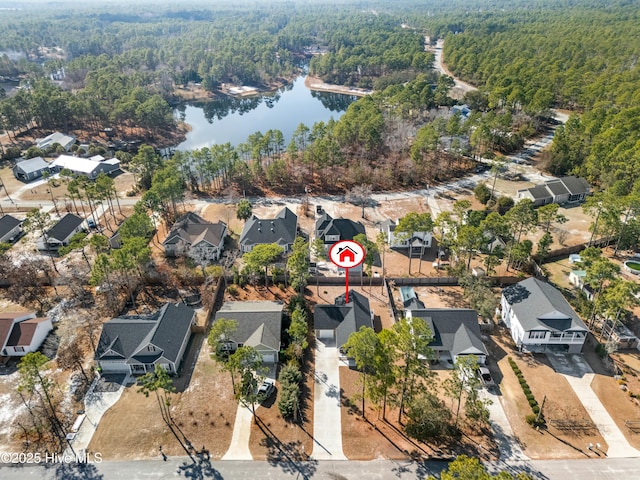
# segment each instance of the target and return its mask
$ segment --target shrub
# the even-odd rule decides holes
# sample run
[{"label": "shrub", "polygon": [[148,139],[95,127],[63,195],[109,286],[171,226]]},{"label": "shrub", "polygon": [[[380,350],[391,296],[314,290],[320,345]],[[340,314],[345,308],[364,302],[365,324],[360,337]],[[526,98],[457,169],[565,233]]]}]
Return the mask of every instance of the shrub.
[{"label": "shrub", "polygon": [[530,414],[525,417],[527,423],[533,427],[541,427],[545,425],[545,422],[543,416],[541,415],[539,419],[537,413],[533,413],[535,414]]},{"label": "shrub", "polygon": [[535,401],[533,394],[525,392],[525,395],[530,404],[531,404],[532,401]]},{"label": "shrub", "polygon": [[540,407],[537,405],[533,406],[532,405],[532,410],[535,415],[537,415],[540,411]]},{"label": "shrub", "polygon": [[232,296],[236,297],[238,293],[238,289],[236,285],[229,285],[227,288],[228,293]]}]

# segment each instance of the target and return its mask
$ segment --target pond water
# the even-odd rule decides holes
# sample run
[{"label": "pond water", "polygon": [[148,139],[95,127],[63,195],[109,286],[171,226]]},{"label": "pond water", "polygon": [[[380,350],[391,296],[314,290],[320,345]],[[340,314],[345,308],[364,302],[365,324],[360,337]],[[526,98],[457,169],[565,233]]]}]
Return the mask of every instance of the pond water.
[{"label": "pond water", "polygon": [[273,93],[247,98],[238,98],[230,97],[220,100],[183,104],[174,111],[177,118],[192,126],[185,141],[175,147],[178,151],[192,150],[228,142],[235,146],[247,141],[248,136],[258,131],[265,133],[268,129],[279,130],[283,133],[286,146],[299,124],[303,122],[310,130],[315,123],[322,121],[326,122],[332,118],[337,121],[348,107],[358,97],[342,94],[310,91],[305,85],[305,76],[300,76],[295,81]]}]

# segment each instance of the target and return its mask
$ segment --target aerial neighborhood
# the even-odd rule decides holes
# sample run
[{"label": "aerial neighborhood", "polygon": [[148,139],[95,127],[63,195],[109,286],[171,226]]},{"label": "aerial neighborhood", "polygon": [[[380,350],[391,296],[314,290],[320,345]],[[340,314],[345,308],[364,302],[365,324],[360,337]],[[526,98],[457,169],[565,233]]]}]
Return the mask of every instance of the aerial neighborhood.
[{"label": "aerial neighborhood", "polygon": [[[193,478],[241,478],[245,462],[258,462],[268,478],[417,478],[556,479],[581,470],[591,479],[612,468],[620,478],[632,478],[640,455],[640,182],[637,178],[638,114],[624,71],[636,71],[635,60],[602,45],[563,69],[540,46],[539,57],[513,48],[547,40],[528,37],[514,25],[533,25],[560,43],[569,58],[574,44],[549,28],[548,22],[576,20],[575,34],[609,46],[601,29],[611,12],[598,6],[554,9],[540,5],[539,19],[519,0],[505,10],[491,5],[486,16],[469,23],[456,5],[441,5],[461,18],[455,26],[444,13],[425,14],[413,6],[373,2],[371,8],[328,0],[341,14],[312,3],[295,14],[282,5],[180,7],[144,2],[130,15],[89,7],[60,3],[71,24],[53,20],[41,33],[24,13],[45,19],[31,1],[9,14],[24,35],[37,35],[39,47],[0,39],[0,393],[0,478],[20,478],[20,458],[64,458],[55,471],[33,465],[34,478],[80,478],[113,478],[103,461],[132,474],[152,467],[155,473]],[[620,40],[640,49],[629,5],[614,5]],[[72,28],[92,28],[100,40],[81,43],[65,32]],[[501,55],[516,56],[525,74],[491,62]],[[498,47],[483,39],[499,31],[510,39]]]}]

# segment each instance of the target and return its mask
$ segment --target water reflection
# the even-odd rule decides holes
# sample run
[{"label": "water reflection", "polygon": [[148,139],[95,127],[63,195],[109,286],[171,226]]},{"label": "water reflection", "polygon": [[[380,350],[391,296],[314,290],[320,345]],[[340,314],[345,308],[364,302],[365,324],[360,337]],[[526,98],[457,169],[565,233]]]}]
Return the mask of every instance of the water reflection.
[{"label": "water reflection", "polygon": [[304,85],[305,77],[299,77],[295,81],[273,93],[247,98],[226,97],[212,101],[192,102],[179,106],[175,111],[176,117],[192,126],[186,141],[177,146],[177,150],[190,150],[228,142],[235,146],[246,141],[247,137],[256,131],[281,130],[287,144],[293,133],[301,122],[311,128],[314,123],[322,121],[327,122],[332,118],[337,120],[357,97],[350,95],[322,92],[312,92]]}]

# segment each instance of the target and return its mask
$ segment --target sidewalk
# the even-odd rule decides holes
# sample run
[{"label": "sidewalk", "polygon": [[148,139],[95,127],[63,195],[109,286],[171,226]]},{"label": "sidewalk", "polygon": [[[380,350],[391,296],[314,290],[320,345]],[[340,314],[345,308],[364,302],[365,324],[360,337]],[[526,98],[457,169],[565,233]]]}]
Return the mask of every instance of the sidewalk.
[{"label": "sidewalk", "polygon": [[315,360],[314,416],[314,444],[311,456],[314,460],[346,460],[342,448],[340,384],[338,352],[336,346],[327,346],[318,338],[316,341]]}]

